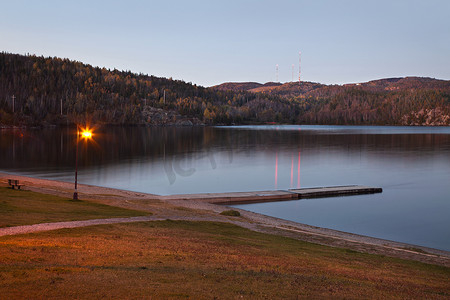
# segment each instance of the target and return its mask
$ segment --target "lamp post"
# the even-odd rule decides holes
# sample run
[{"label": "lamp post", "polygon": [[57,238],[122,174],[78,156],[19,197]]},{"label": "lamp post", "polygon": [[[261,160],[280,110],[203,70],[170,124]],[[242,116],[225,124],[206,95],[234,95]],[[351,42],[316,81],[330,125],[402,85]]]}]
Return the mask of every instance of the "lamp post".
[{"label": "lamp post", "polygon": [[[80,134],[80,130],[78,124],[77,127],[77,133],[76,148],[76,152],[75,171],[75,184],[74,189],[73,200],[78,200],[77,183],[78,155],[78,147]],[[84,129],[82,129],[81,136],[87,140],[88,139],[92,138],[92,131],[87,128],[87,127]]]},{"label": "lamp post", "polygon": [[77,125],[77,132],[76,149],[76,154],[75,171],[75,185],[74,189],[73,200],[78,200],[77,185],[77,174],[78,156],[78,152],[79,134],[79,129]]}]

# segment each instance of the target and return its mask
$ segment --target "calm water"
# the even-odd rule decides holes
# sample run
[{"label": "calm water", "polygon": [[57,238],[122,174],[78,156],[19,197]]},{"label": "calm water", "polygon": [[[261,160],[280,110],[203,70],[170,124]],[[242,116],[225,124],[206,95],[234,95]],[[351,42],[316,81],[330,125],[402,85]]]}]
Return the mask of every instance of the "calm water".
[{"label": "calm water", "polygon": [[[79,143],[79,182],[97,185],[164,195],[186,193],[263,190],[356,184],[383,187],[383,194],[242,205],[237,207],[265,214],[312,225],[442,249],[450,250],[450,127],[373,127],[339,126],[245,126],[239,127],[195,128],[97,128],[93,143]],[[0,170],[32,176],[72,182],[74,177],[76,139],[72,128],[47,130],[0,131]]]}]

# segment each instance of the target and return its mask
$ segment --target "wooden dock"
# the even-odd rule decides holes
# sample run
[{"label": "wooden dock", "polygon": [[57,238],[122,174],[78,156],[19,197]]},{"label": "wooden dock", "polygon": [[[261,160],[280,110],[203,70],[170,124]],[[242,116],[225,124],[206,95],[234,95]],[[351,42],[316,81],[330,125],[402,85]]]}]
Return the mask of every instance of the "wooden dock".
[{"label": "wooden dock", "polygon": [[382,193],[382,188],[364,186],[354,185],[349,186],[324,187],[315,188],[293,189],[289,190],[298,194],[299,199],[305,198],[328,197],[365,194]]},{"label": "wooden dock", "polygon": [[194,194],[180,195],[162,196],[161,198],[176,200],[193,200],[216,204],[226,204],[224,205],[238,204],[259,203],[266,202],[285,201],[309,198],[328,197],[369,194],[378,193],[382,193],[382,188],[354,185],[348,186],[321,187],[313,188],[307,188],[283,190],[257,191],[253,192],[239,192],[217,193],[210,193]]}]

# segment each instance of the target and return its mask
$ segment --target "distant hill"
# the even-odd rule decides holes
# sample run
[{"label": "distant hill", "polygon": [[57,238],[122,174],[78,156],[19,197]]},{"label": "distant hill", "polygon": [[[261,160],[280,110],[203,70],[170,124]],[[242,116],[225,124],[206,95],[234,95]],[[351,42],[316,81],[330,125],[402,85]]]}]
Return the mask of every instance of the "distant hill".
[{"label": "distant hill", "polygon": [[230,85],[220,85],[221,89],[239,87],[246,87],[248,92],[282,98],[294,103],[300,111],[299,115],[300,123],[319,124],[346,124],[409,125],[450,125],[450,81],[421,77],[405,77],[403,78],[389,78],[360,83],[337,85],[327,85],[311,82],[269,83],[265,84],[241,85],[237,82]]},{"label": "distant hill", "polygon": [[355,84],[348,84],[344,86],[362,86],[365,90],[380,91],[399,91],[411,89],[417,90],[418,89],[431,89],[443,91],[450,91],[450,81],[441,80],[432,78],[424,77],[406,77],[402,78],[390,78],[370,81],[365,83]]},{"label": "distant hill", "polygon": [[400,77],[398,78],[390,78],[382,79],[361,83],[353,83],[341,85],[328,85],[317,83],[304,81],[300,83],[296,82],[279,83],[269,82],[264,84],[253,82],[246,82],[242,83],[236,82],[225,83],[211,87],[211,88],[224,91],[226,90],[235,91],[248,91],[256,93],[266,93],[287,96],[296,96],[308,94],[320,94],[321,89],[326,90],[334,89],[343,90],[350,88],[358,88],[367,91],[400,91],[407,90],[430,89],[450,92],[450,81],[436,79],[425,77]]},{"label": "distant hill", "polygon": [[211,87],[213,89],[214,89],[222,91],[246,91],[257,88],[262,86],[264,85],[259,83],[253,82],[244,82],[240,83],[228,82],[222,84]]},{"label": "distant hill", "polygon": [[415,77],[381,79],[363,83],[340,85],[326,85],[312,82],[268,83],[263,84],[254,82],[226,83],[208,88],[181,81],[123,71],[94,67],[80,62],[53,57],[39,57],[32,55],[21,55],[2,52],[0,56],[0,127],[15,125],[29,125],[34,126],[81,123],[87,121],[104,124],[159,126],[177,125],[256,124],[274,123],[291,124],[394,125],[450,125],[450,81]]},{"label": "distant hill", "polygon": [[252,92],[259,92],[279,95],[286,96],[294,96],[298,95],[305,94],[316,89],[318,89],[325,86],[325,85],[317,83],[309,82],[303,82],[300,84],[297,82],[290,82],[285,84],[273,85],[264,85],[260,87],[249,90]]},{"label": "distant hill", "polygon": [[326,86],[318,83],[307,82],[303,82],[300,84],[296,82],[283,83],[269,82],[263,84],[254,82],[245,82],[241,83],[237,82],[229,82],[225,83],[211,87],[213,89],[224,91],[248,91],[254,93],[263,93],[281,95],[289,95],[293,96],[306,93],[315,89],[320,88]]}]

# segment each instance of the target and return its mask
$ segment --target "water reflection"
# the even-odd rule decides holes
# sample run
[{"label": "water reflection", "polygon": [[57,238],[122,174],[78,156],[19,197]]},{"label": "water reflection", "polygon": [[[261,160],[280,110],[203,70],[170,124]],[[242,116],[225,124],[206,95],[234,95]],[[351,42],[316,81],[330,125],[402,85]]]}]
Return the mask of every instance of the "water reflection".
[{"label": "water reflection", "polygon": [[[281,126],[276,128],[272,127],[202,128],[169,128],[103,127],[96,130],[96,144],[83,144],[79,156],[79,182],[158,194],[174,194],[208,192],[247,191],[358,184],[383,187],[384,192],[378,195],[314,200],[309,201],[255,205],[247,208],[266,214],[314,225],[430,246],[450,250],[450,185],[450,127],[432,128],[312,126]],[[72,182],[74,174],[76,134],[73,127],[60,129],[0,131],[0,170]]]},{"label": "water reflection", "polygon": [[279,188],[278,187],[278,153],[276,153],[275,156],[275,189]]},{"label": "water reflection", "polygon": [[[99,169],[129,177],[141,182],[142,187],[149,186],[148,181],[152,180],[154,173],[145,179],[135,175],[135,170],[151,169],[165,177],[164,193],[183,193],[186,186],[198,192],[230,190],[267,189],[280,189],[300,187],[301,156],[304,161],[302,165],[303,181],[302,186],[333,184],[351,184],[354,180],[349,168],[360,171],[366,164],[370,173],[381,165],[385,167],[391,163],[406,169],[408,164],[428,164],[430,169],[434,160],[439,159],[440,163],[449,164],[450,135],[439,128],[437,134],[428,133],[384,134],[385,129],[381,129],[382,134],[374,134],[372,126],[364,132],[359,129],[359,133],[346,129],[338,135],[334,127],[328,132],[325,127],[315,130],[258,130],[220,128],[160,128],[114,127],[96,129],[96,144],[84,144],[80,152],[80,165],[88,173],[97,170],[90,180],[95,180]],[[23,172],[38,173],[44,176],[50,170],[68,178],[74,165],[76,136],[73,127],[64,129],[0,131],[0,169]],[[204,185],[208,180],[204,176],[216,178],[220,177],[215,185]],[[318,172],[322,172],[323,183],[316,179]],[[163,191],[157,188],[149,192],[159,193]],[[269,171],[271,162],[275,164],[273,171]],[[242,179],[237,185],[233,177]],[[260,184],[255,183],[254,180],[260,180]],[[337,176],[333,180],[332,173]],[[158,180],[158,185],[164,184]]]},{"label": "water reflection", "polygon": [[297,188],[300,188],[301,187],[300,182],[300,166],[301,162],[300,157],[301,159],[300,154],[300,150],[298,153],[298,161],[297,176]]},{"label": "water reflection", "polygon": [[[290,170],[290,181],[289,188],[293,189],[294,188],[300,188],[300,155],[301,151],[298,151],[298,156],[296,166],[297,166],[296,177],[297,178],[296,185],[294,185],[294,181],[295,177],[294,172],[294,166],[295,160],[293,152],[291,155]],[[276,152],[275,155],[275,169],[274,184],[274,188],[277,189],[278,187],[278,174],[279,170],[278,165],[278,152]]]}]

